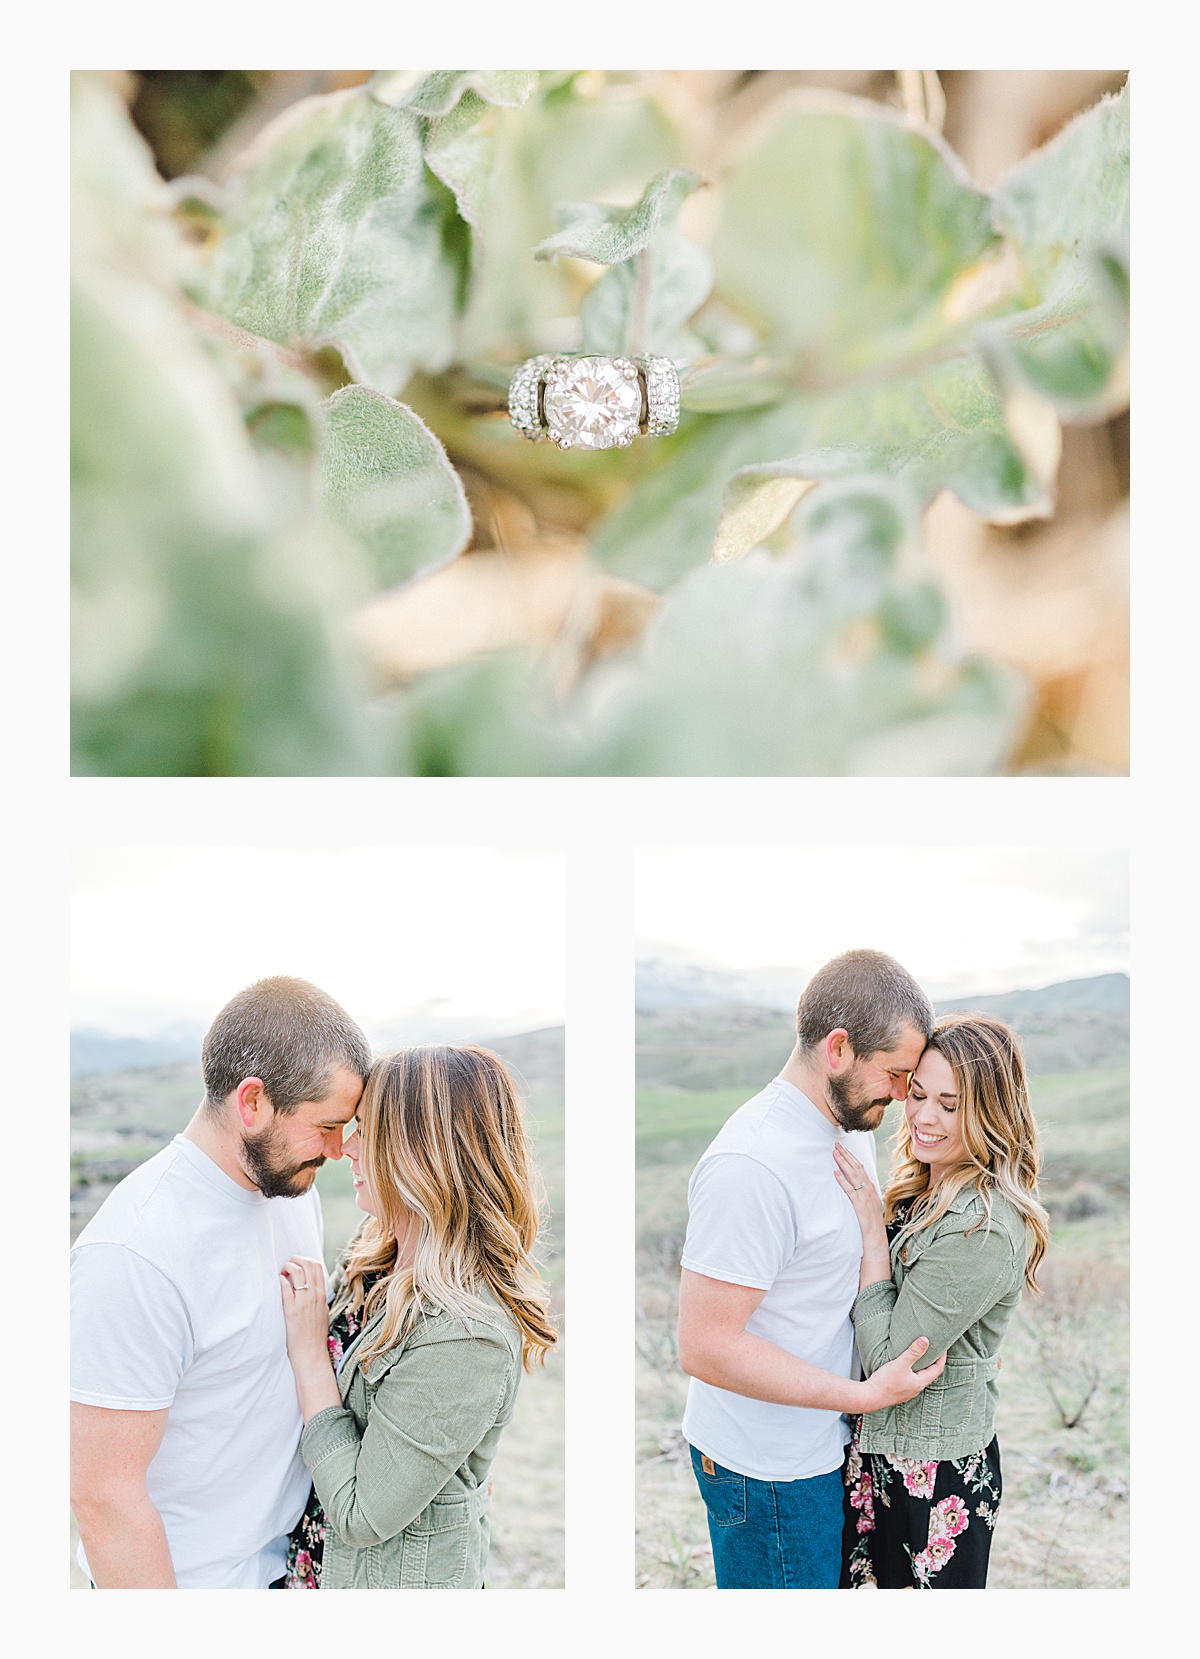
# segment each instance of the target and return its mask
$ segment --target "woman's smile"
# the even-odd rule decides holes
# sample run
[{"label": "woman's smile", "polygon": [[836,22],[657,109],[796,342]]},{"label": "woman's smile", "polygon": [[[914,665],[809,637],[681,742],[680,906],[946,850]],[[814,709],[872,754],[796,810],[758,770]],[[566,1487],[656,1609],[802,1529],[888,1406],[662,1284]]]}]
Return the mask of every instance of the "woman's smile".
[{"label": "woman's smile", "polygon": [[923,1146],[934,1146],[946,1139],[945,1135],[924,1133],[914,1125],[913,1134],[916,1141]]},{"label": "woman's smile", "polygon": [[357,1162],[352,1159],[351,1164],[352,1168],[353,1184],[356,1200],[360,1200],[369,1195],[366,1181]]},{"label": "woman's smile", "polygon": [[904,1106],[913,1151],[916,1157],[930,1166],[931,1180],[936,1181],[944,1171],[960,1161],[963,1151],[956,1087],[953,1071],[945,1057],[936,1049],[927,1049],[911,1079],[909,1094]]}]

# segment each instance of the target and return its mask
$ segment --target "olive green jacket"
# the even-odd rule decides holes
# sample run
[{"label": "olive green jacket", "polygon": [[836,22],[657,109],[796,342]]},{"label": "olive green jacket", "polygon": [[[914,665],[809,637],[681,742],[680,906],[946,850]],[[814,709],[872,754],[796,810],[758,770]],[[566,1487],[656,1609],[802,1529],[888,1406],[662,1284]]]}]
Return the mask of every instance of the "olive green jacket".
[{"label": "olive green jacket", "polygon": [[863,1288],[851,1309],[860,1357],[867,1376],[901,1353],[917,1336],[927,1336],[930,1345],[917,1370],[922,1370],[946,1352],[947,1362],[942,1374],[912,1400],[864,1416],[860,1449],[929,1461],[961,1457],[988,1447],[994,1432],[999,1346],[1022,1289],[1028,1242],[1023,1218],[1005,1199],[993,1194],[990,1225],[977,1190],[971,1185],[959,1193],[941,1220],[892,1247],[892,1278]]},{"label": "olive green jacket", "polygon": [[511,1418],[521,1371],[521,1335],[501,1305],[488,1296],[479,1315],[465,1324],[441,1312],[425,1318],[396,1347],[374,1358],[365,1377],[356,1357],[364,1338],[378,1329],[384,1314],[376,1315],[346,1352],[338,1380],[343,1404],[317,1413],[305,1427],[299,1447],[327,1517],[321,1588],[482,1588],[489,1545],[489,1471],[503,1427]]}]

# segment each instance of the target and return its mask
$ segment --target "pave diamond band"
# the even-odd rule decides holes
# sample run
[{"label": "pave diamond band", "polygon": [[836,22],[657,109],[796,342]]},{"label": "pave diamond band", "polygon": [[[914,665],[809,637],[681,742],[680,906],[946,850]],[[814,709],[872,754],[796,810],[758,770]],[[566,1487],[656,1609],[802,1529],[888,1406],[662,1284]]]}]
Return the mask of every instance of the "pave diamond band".
[{"label": "pave diamond band", "polygon": [[593,354],[562,354],[531,357],[516,370],[509,388],[509,413],[513,426],[534,442],[547,437],[562,448],[602,449],[628,446],[638,434],[665,435],[675,431],[679,416],[679,378],[674,364],[667,358],[649,355],[611,357]]},{"label": "pave diamond band", "polygon": [[510,383],[508,404],[511,422],[529,438],[535,439],[543,435],[540,404],[542,376],[554,360],[551,354],[529,358],[518,368]]},{"label": "pave diamond band", "polygon": [[667,435],[675,431],[678,424],[680,409],[680,382],[675,366],[670,360],[659,357],[645,357],[640,360],[644,366],[647,395],[647,432],[652,436]]}]

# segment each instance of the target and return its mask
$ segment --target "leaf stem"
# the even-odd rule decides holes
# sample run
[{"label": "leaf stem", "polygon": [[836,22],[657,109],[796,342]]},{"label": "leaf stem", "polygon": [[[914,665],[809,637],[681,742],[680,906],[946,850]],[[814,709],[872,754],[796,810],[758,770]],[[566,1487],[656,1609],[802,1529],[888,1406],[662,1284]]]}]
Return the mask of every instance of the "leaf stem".
[{"label": "leaf stem", "polygon": [[896,74],[905,113],[909,121],[917,125],[925,125],[940,133],[944,123],[946,108],[945,96],[936,70],[896,70]]},{"label": "leaf stem", "polygon": [[636,280],[634,296],[626,331],[625,354],[630,357],[640,354],[644,349],[651,280],[651,245],[646,245],[635,257]]}]

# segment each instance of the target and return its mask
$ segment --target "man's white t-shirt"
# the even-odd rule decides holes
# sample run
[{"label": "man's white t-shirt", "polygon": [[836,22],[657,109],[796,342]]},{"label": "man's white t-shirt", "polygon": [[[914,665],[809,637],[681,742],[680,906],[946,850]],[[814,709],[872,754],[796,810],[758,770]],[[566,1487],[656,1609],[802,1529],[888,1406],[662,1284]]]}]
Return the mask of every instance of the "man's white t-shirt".
[{"label": "man's white t-shirt", "polygon": [[147,1471],[148,1494],[162,1517],[179,1588],[264,1588],[285,1571],[288,1533],[304,1510],[311,1478],[297,1451],[303,1423],[286,1348],[279,1270],[294,1252],[321,1259],[323,1238],[320,1202],[315,1190],[295,1198],[269,1198],[239,1186],[191,1141],[179,1137],[118,1184],[80,1235],[72,1252],[71,1400],[120,1411],[170,1408],[162,1443]]},{"label": "man's white t-shirt", "polygon": [[[832,1124],[800,1090],[779,1077],[732,1115],[702,1157],[689,1184],[689,1219],[681,1265],[699,1275],[766,1291],[745,1329],[815,1366],[848,1378],[861,1375],[849,1312],[856,1295],[862,1255],[861,1232],[851,1204],[835,1180],[833,1148],[840,1141],[861,1161],[877,1186],[874,1139],[868,1131],[847,1132]],[[753,1400],[692,1378],[682,1428],[690,1444],[722,1466],[755,1479],[785,1481],[815,1477],[840,1468],[849,1431],[840,1412]]]}]

